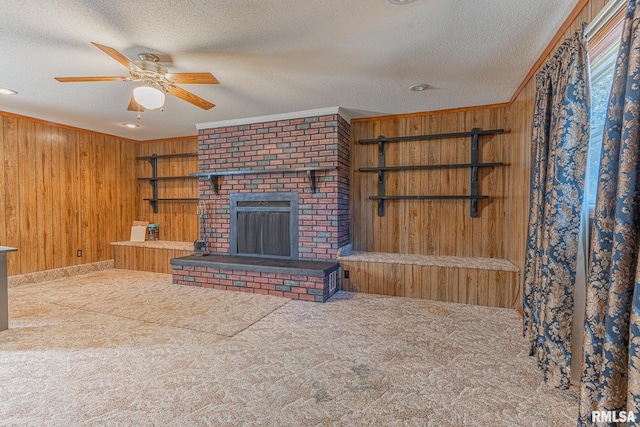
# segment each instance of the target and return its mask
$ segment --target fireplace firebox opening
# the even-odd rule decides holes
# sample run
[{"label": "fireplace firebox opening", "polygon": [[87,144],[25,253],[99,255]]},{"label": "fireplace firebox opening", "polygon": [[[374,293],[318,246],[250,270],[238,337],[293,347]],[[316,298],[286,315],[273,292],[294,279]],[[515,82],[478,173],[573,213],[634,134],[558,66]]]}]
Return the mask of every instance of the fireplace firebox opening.
[{"label": "fireplace firebox opening", "polygon": [[298,259],[298,194],[293,192],[278,192],[274,193],[236,193],[230,195],[230,254],[235,255],[241,255],[291,259]]}]

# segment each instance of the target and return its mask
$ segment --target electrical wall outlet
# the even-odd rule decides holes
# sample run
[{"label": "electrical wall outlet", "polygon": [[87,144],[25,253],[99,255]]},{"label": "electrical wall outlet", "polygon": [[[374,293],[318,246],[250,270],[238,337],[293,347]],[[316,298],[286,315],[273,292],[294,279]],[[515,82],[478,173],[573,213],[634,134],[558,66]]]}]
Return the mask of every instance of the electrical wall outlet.
[{"label": "electrical wall outlet", "polygon": [[82,257],[82,250],[77,250],[77,257]]}]

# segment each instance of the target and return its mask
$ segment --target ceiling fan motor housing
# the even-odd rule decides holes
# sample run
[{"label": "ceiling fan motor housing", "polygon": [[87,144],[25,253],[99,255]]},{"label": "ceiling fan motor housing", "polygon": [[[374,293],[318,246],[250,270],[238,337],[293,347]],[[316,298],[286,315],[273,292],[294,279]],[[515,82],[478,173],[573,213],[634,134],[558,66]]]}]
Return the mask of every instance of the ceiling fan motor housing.
[{"label": "ceiling fan motor housing", "polygon": [[140,69],[135,69],[135,67],[130,67],[130,73],[133,79],[142,81],[142,83],[148,86],[155,87],[166,91],[167,86],[172,86],[171,82],[164,76],[167,74],[167,68],[158,63],[158,59],[155,55],[149,54],[141,54],[138,56],[142,59],[131,61]]}]

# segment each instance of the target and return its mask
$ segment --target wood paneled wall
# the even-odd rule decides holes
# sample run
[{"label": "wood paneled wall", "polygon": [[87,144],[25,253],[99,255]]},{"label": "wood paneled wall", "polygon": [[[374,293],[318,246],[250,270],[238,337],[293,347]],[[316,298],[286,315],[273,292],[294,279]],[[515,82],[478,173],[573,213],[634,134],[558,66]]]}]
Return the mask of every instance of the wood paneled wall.
[{"label": "wood paneled wall", "polygon": [[[138,188],[140,196],[136,215],[138,219],[145,219],[150,222],[159,224],[161,240],[180,241],[192,242],[198,239],[199,231],[197,209],[198,201],[162,201],[158,203],[158,213],[154,213],[149,203],[142,199],[152,197],[152,188],[148,181],[138,180]],[[159,155],[183,153],[197,153],[198,149],[197,136],[141,143],[136,145],[136,156],[140,157],[155,154]],[[162,180],[158,181],[158,191],[159,197],[172,198],[199,198],[198,178],[186,178],[182,179]],[[185,176],[198,172],[198,157],[179,157],[175,158],[158,159],[158,176]],[[135,165],[137,177],[151,177],[152,169],[150,163],[145,160],[136,160]]]},{"label": "wood paneled wall", "polygon": [[[508,213],[506,228],[507,244],[506,258],[520,268],[521,272],[524,272],[525,260],[527,227],[529,211],[529,199],[531,148],[531,131],[533,116],[535,92],[535,75],[522,89],[508,110],[508,123],[511,130],[509,137],[511,148],[508,159],[510,166],[510,185],[508,189],[506,208]],[[549,57],[556,51],[559,44],[581,27],[583,22],[590,22],[597,15],[607,2],[606,0],[590,0],[571,24],[551,51]],[[520,274],[520,287],[522,291],[524,274]]]},{"label": "wood paneled wall", "polygon": [[[491,196],[488,200],[479,200],[477,219],[469,215],[469,200],[393,200],[385,203],[385,216],[377,216],[377,202],[368,198],[378,193],[377,173],[360,172],[358,168],[377,166],[377,145],[359,145],[359,139],[375,138],[381,135],[389,137],[446,133],[469,131],[475,127],[487,130],[506,128],[506,107],[497,107],[456,112],[431,114],[427,113],[398,118],[392,117],[353,120],[351,128],[352,140],[352,241],[354,250],[380,252],[473,257],[502,258],[506,256],[506,205],[508,183],[512,173],[509,163],[510,138],[508,134],[482,136],[480,144],[480,162],[506,162],[504,167],[481,168],[479,192]],[[470,195],[470,168],[392,172],[387,173],[386,195]],[[470,163],[470,136],[465,138],[390,143],[386,144],[386,165],[406,165],[464,163]]]},{"label": "wood paneled wall", "polygon": [[342,290],[396,296],[488,306],[508,308],[514,308],[518,299],[517,280],[518,273],[510,271],[488,270],[473,268],[447,267],[369,262],[354,262],[346,260],[340,262],[342,269],[350,271],[350,279],[342,279],[340,286]]},{"label": "wood paneled wall", "polygon": [[172,272],[170,261],[173,258],[188,256],[194,251],[190,250],[166,249],[147,247],[113,245],[112,251],[114,262],[114,268],[153,272],[171,274]]},{"label": "wood paneled wall", "polygon": [[[18,248],[19,252],[8,255],[8,275],[15,275],[111,259],[110,242],[129,238],[130,223],[134,219],[138,199],[135,175],[135,145],[128,140],[67,127],[10,114],[0,113],[0,214],[0,244]],[[77,250],[82,250],[82,257],[77,257]]]}]

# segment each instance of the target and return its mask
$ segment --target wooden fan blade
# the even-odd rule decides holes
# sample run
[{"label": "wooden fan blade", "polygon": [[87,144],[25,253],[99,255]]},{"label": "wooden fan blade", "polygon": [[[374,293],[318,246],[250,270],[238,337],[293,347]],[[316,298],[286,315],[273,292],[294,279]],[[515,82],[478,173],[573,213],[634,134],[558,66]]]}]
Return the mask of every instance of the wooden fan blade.
[{"label": "wooden fan blade", "polygon": [[56,77],[55,80],[62,82],[90,82],[111,81],[129,81],[131,77],[119,76],[97,76],[95,77]]},{"label": "wooden fan blade", "polygon": [[172,73],[164,75],[166,78],[177,84],[219,84],[219,81],[210,73]]},{"label": "wooden fan blade", "polygon": [[195,105],[205,110],[208,110],[216,105],[208,101],[201,98],[196,95],[181,88],[174,86],[172,86],[167,89],[167,92],[179,98]]},{"label": "wooden fan blade", "polygon": [[132,96],[129,104],[127,108],[127,110],[132,111],[141,112],[145,111],[145,108],[140,105],[136,102],[134,97]]},{"label": "wooden fan blade", "polygon": [[140,70],[140,68],[128,58],[113,48],[96,43],[94,42],[90,42],[95,46],[130,70],[132,68],[136,70]]}]

